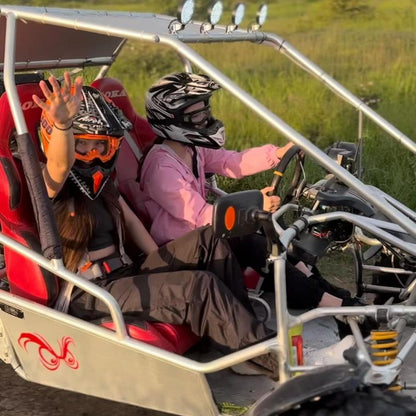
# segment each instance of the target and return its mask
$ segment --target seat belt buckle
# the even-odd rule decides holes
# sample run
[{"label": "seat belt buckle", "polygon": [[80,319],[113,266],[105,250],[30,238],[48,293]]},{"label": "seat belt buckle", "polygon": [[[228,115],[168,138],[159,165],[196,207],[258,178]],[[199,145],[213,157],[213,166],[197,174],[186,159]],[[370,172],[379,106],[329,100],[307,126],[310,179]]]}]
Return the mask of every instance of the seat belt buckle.
[{"label": "seat belt buckle", "polygon": [[114,271],[119,269],[125,265],[125,263],[118,257],[114,257],[116,258],[110,258],[100,262],[100,264],[102,268],[107,275]]},{"label": "seat belt buckle", "polygon": [[80,267],[80,271],[83,272],[87,271],[93,264],[91,261],[87,261],[84,265]]},{"label": "seat belt buckle", "polygon": [[110,266],[107,261],[104,261],[101,263],[104,270],[106,274],[110,274],[112,270]]}]

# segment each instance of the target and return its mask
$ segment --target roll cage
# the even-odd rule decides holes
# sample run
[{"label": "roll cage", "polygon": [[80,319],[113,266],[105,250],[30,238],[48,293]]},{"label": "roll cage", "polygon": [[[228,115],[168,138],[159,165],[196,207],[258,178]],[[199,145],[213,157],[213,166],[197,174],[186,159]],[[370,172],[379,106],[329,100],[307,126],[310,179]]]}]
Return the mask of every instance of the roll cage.
[{"label": "roll cage", "polygon": [[[4,57],[0,64],[4,85],[17,133],[19,152],[22,148],[22,165],[27,178],[41,242],[42,255],[0,232],[0,242],[21,254],[62,279],[70,282],[102,299],[107,304],[115,326],[115,333],[66,315],[47,307],[5,292],[0,291],[1,321],[4,330],[2,359],[12,364],[22,377],[46,384],[174,413],[194,415],[221,414],[211,394],[206,378],[206,374],[218,371],[268,351],[278,351],[281,365],[280,381],[285,382],[294,371],[303,370],[288,363],[289,347],[288,328],[315,318],[341,312],[336,308],[310,311],[297,320],[290,320],[283,295],[277,296],[279,336],[273,339],[206,363],[201,363],[131,339],[125,327],[125,321],[115,300],[105,292],[70,272],[63,266],[59,240],[38,165],[31,150],[24,149],[31,141],[21,102],[17,90],[15,74],[52,69],[97,67],[97,78],[103,78],[128,39],[168,46],[180,55],[187,69],[195,67],[207,74],[282,135],[300,147],[304,152],[389,219],[394,230],[416,237],[416,214],[404,205],[364,184],[240,87],[191,48],[193,44],[226,42],[248,42],[271,47],[282,53],[319,80],[328,88],[359,111],[360,117],[366,116],[412,152],[416,154],[416,144],[276,34],[258,31],[249,33],[239,29],[229,34],[224,26],[217,26],[209,32],[201,33],[201,22],[189,22],[182,31],[173,33],[168,29],[173,17],[148,13],[130,13],[0,5],[0,56]],[[27,357],[19,350],[18,343],[29,328],[44,334],[46,338],[61,334],[68,334],[80,344],[85,343],[90,348],[80,348],[78,358],[84,366],[82,377],[74,376],[70,366],[64,369],[64,375],[45,371],[33,358]],[[279,294],[285,293],[285,287],[279,276],[284,276],[284,257],[279,253],[274,253],[276,280]],[[391,313],[416,315],[416,306],[391,306]],[[161,377],[169,387],[169,393],[164,392],[164,400],[154,397],[159,388]],[[293,230],[281,233],[282,247],[286,248],[294,237]],[[364,315],[377,315],[379,308],[373,306],[358,309]],[[142,375],[147,384],[138,395],[136,387],[138,373]],[[371,232],[377,229],[377,224],[359,223]],[[100,377],[104,366],[114,379]],[[124,392],[113,386],[122,382],[129,385]],[[356,308],[347,308],[344,313],[349,316],[358,312]],[[107,360],[116,351],[120,360]],[[104,358],[94,356],[95,350],[100,350]],[[313,217],[314,222],[324,221],[319,217]],[[341,218],[348,218],[348,214],[339,214]],[[382,380],[390,380],[392,376],[388,375]],[[404,359],[407,349],[399,359]],[[33,42],[34,33],[37,41]]]}]

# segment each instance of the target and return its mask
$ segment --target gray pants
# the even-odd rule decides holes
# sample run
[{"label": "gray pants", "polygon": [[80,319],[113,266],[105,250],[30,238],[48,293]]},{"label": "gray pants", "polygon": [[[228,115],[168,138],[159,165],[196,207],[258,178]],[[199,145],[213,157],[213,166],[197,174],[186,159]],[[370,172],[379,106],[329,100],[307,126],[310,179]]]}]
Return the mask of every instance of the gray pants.
[{"label": "gray pants", "polygon": [[[210,337],[215,343],[233,350],[258,342],[270,334],[269,330],[254,317],[243,281],[240,267],[226,241],[213,238],[211,227],[203,227],[165,245],[151,254],[134,270],[128,267],[124,270],[118,270],[95,282],[113,295],[120,306],[123,313],[143,320],[189,325],[196,335]],[[97,319],[108,315],[108,310],[104,303],[79,289],[74,289],[69,312],[84,319]]]}]

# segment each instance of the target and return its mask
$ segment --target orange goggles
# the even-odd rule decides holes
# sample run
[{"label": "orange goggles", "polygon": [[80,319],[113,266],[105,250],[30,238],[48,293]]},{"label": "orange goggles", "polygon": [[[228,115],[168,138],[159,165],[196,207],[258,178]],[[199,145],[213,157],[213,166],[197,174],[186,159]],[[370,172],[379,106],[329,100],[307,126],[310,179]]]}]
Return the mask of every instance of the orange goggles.
[{"label": "orange goggles", "polygon": [[107,162],[112,159],[119,148],[123,137],[117,137],[102,135],[83,135],[75,134],[75,147],[76,159],[86,162],[90,162],[97,158],[103,162]]}]

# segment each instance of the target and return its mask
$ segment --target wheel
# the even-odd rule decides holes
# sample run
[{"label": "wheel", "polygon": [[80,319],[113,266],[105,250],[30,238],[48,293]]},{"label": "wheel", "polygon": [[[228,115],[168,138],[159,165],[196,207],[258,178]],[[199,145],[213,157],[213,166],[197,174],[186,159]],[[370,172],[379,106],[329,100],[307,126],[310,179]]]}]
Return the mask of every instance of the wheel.
[{"label": "wheel", "polygon": [[304,403],[298,408],[281,413],[278,415],[291,416],[348,416],[355,415],[378,416],[405,416],[416,415],[416,401],[409,396],[399,393],[393,392],[372,386],[345,392],[339,392],[324,396],[317,400]]},{"label": "wheel", "polygon": [[246,416],[353,416],[357,415],[370,416],[405,416],[416,415],[416,401],[409,396],[390,391],[385,387],[365,385],[363,381],[369,368],[369,364],[358,362],[354,364],[350,363],[346,364],[322,366],[298,376],[292,378],[281,384],[273,391],[266,395],[249,410]]}]

